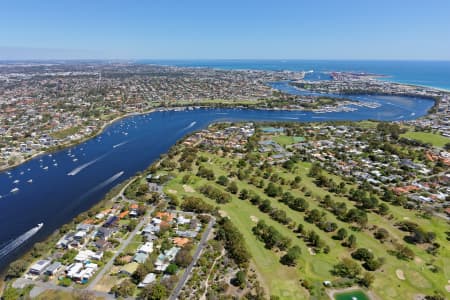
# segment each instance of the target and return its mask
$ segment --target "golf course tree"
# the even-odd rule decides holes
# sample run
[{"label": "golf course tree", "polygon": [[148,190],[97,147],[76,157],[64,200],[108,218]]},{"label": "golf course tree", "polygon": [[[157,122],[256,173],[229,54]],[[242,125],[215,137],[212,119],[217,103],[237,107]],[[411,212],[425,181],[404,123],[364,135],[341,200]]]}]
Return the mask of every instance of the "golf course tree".
[{"label": "golf course tree", "polygon": [[291,266],[295,266],[297,263],[297,261],[301,254],[301,250],[300,247],[295,245],[295,246],[292,247],[288,249],[287,253],[281,257],[280,262],[285,265]]},{"label": "golf course tree", "polygon": [[374,237],[382,242],[383,242],[389,238],[389,233],[386,229],[382,228],[378,228],[374,233]]},{"label": "golf course tree", "polygon": [[222,175],[220,176],[219,176],[216,182],[219,184],[223,186],[226,186],[228,183],[229,182],[228,177],[227,177],[223,175]]},{"label": "golf course tree", "polygon": [[335,265],[334,266],[332,270],[332,274],[338,276],[345,278],[353,279],[357,278],[360,274],[362,270],[359,264],[353,260],[349,258],[343,258],[340,262]]},{"label": "golf course tree", "polygon": [[207,203],[202,199],[198,197],[190,196],[186,197],[185,196],[182,202],[181,207],[181,208],[186,211],[200,213],[210,213],[214,211],[214,207],[211,205]]},{"label": "golf course tree", "polygon": [[359,278],[358,283],[362,286],[368,288],[371,286],[375,279],[375,275],[369,272],[364,272],[362,276]]},{"label": "golf course tree", "polygon": [[340,228],[333,237],[334,239],[339,240],[344,240],[348,235],[347,230],[344,228]]},{"label": "golf course tree", "polygon": [[258,239],[262,241],[267,249],[272,249],[277,248],[282,251],[286,250],[291,244],[291,240],[283,235],[277,230],[272,226],[267,225],[264,221],[260,220],[257,224],[252,230],[254,234],[258,237]]},{"label": "golf course tree", "polygon": [[228,251],[229,255],[235,262],[239,266],[244,269],[247,269],[250,258],[250,255],[246,247],[244,239],[242,235],[236,227],[232,223],[230,219],[226,218],[222,218],[218,220],[219,227],[216,234],[216,239],[223,242],[224,248]]},{"label": "golf course tree", "polygon": [[247,200],[250,196],[250,192],[246,189],[242,189],[239,194],[239,199],[243,200]]},{"label": "golf course tree", "polygon": [[201,166],[200,166],[197,172],[197,176],[200,177],[205,178],[211,181],[213,181],[215,177],[214,172],[212,170],[205,168],[207,167]]},{"label": "golf course tree", "polygon": [[358,248],[358,249],[354,251],[351,255],[354,259],[362,261],[366,261],[370,260],[374,258],[374,256],[368,249],[364,248]]},{"label": "golf course tree", "polygon": [[301,197],[295,197],[289,192],[285,192],[280,200],[280,202],[284,203],[290,207],[288,208],[290,208],[297,211],[303,212],[307,210],[309,206],[308,202],[303,198]]},{"label": "golf course tree", "polygon": [[414,259],[415,255],[413,251],[405,245],[401,244],[397,244],[393,253],[394,253],[398,259],[406,260],[410,260]]},{"label": "golf course tree", "polygon": [[217,203],[222,204],[230,202],[232,198],[230,194],[223,191],[211,185],[206,184],[200,188],[200,192],[205,196],[211,199],[216,201]]},{"label": "golf course tree", "polygon": [[368,219],[367,214],[365,211],[355,208],[353,208],[349,210],[345,216],[344,219],[347,223],[355,223],[359,225],[361,227],[359,228],[363,228],[367,225]]},{"label": "golf course tree", "polygon": [[235,181],[230,182],[227,186],[227,191],[233,194],[237,194],[239,190],[237,185]]},{"label": "golf course tree", "polygon": [[282,187],[279,186],[271,182],[270,181],[265,190],[266,195],[270,197],[277,197],[281,195],[282,193]]},{"label": "golf course tree", "polygon": [[356,237],[352,234],[342,243],[343,246],[353,249],[356,247],[357,241]]}]

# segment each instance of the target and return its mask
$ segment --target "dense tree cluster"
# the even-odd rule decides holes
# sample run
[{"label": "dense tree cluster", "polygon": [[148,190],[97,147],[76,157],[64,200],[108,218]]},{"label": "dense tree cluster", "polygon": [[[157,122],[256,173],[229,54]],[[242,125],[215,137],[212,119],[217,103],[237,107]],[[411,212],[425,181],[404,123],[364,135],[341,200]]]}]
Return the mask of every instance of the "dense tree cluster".
[{"label": "dense tree cluster", "polygon": [[291,240],[283,235],[277,230],[272,226],[267,225],[264,221],[260,220],[257,224],[252,230],[254,234],[258,237],[258,239],[265,243],[265,248],[270,249],[277,248],[282,251],[286,250],[291,244]]},{"label": "dense tree cluster", "polygon": [[288,249],[287,253],[281,257],[280,262],[285,265],[291,266],[295,266],[297,263],[297,261],[301,254],[301,250],[300,247],[295,245],[295,246],[292,247]]},{"label": "dense tree cluster", "polygon": [[229,218],[222,218],[218,221],[219,227],[216,234],[216,239],[224,242],[224,246],[228,253],[230,257],[234,260],[236,264],[244,268],[247,268],[250,257],[250,255],[245,245],[244,239],[242,235],[239,231],[232,223]]},{"label": "dense tree cluster", "polygon": [[207,167],[201,166],[198,169],[197,174],[195,174],[199,177],[205,178],[211,181],[213,181],[215,178],[214,172],[212,170],[205,168]]},{"label": "dense tree cluster", "polygon": [[183,210],[198,213],[208,213],[213,212],[214,208],[213,206],[205,202],[205,201],[198,197],[188,196],[190,197],[185,197],[181,205],[181,206]]},{"label": "dense tree cluster", "polygon": [[303,198],[299,197],[295,197],[289,192],[285,192],[280,200],[280,202],[281,202],[287,205],[292,209],[298,211],[303,212],[308,209],[309,205],[307,201]]},{"label": "dense tree cluster", "polygon": [[222,204],[230,202],[232,198],[230,194],[222,191],[222,190],[211,185],[206,184],[208,185],[205,185],[200,188],[200,192],[207,197],[211,199],[216,201],[217,203]]}]

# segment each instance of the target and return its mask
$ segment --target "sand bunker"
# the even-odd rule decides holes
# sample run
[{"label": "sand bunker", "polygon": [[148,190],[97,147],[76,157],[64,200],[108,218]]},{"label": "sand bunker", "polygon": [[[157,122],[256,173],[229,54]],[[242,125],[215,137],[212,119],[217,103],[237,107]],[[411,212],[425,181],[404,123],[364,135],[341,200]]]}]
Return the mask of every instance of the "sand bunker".
[{"label": "sand bunker", "polygon": [[191,186],[187,185],[183,185],[183,187],[184,191],[190,193],[194,193],[195,191]]},{"label": "sand bunker", "polygon": [[402,270],[398,269],[396,271],[396,277],[397,275],[398,279],[403,280],[405,280],[404,272]]}]

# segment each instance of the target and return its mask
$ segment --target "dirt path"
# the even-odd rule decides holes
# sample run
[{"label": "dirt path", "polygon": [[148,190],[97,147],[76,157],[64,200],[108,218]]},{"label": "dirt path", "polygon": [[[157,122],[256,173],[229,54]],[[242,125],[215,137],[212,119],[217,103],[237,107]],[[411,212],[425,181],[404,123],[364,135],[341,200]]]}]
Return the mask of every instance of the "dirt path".
[{"label": "dirt path", "polygon": [[211,267],[208,275],[205,281],[205,290],[203,294],[200,298],[200,300],[206,300],[206,297],[209,286],[209,279],[217,261],[222,258],[225,254],[225,249],[222,249],[221,253],[214,261]]}]

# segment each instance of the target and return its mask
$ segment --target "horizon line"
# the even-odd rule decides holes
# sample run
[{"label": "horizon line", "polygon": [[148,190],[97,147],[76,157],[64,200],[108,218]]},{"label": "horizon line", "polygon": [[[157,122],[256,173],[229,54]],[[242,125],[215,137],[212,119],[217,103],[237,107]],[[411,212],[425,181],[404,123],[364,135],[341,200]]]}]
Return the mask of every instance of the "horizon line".
[{"label": "horizon line", "polygon": [[356,59],[348,58],[41,58],[26,58],[16,59],[0,58],[0,62],[35,62],[58,61],[131,61],[135,62],[140,61],[379,61],[424,62],[450,62],[450,59],[411,59],[389,58],[354,58]]}]

